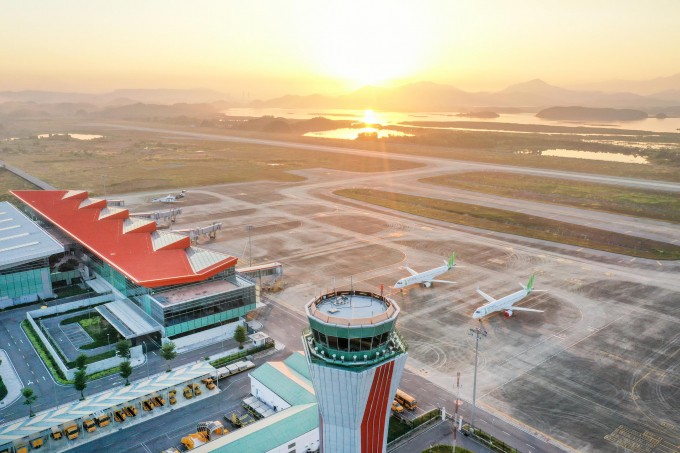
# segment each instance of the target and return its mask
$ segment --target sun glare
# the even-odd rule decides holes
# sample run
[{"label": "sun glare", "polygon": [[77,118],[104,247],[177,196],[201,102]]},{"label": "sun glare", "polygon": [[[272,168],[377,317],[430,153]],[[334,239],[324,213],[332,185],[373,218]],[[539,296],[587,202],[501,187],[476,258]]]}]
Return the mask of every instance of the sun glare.
[{"label": "sun glare", "polygon": [[378,122],[377,116],[373,110],[365,110],[364,115],[363,122],[366,124],[377,124]]},{"label": "sun glare", "polygon": [[315,57],[320,72],[328,76],[338,78],[356,86],[381,84],[412,76],[420,70],[427,53],[427,34],[418,28],[417,21],[411,20],[419,11],[403,3],[364,2],[359,9],[338,5],[327,7],[328,3],[323,3],[324,10],[315,11],[324,18],[312,25],[314,36]]}]

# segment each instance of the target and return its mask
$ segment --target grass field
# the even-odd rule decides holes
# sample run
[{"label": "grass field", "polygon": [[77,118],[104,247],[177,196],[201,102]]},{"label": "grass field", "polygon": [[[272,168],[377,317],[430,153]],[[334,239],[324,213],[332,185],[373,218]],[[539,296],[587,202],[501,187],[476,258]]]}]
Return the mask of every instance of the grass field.
[{"label": "grass field", "polygon": [[658,191],[631,189],[625,187],[554,178],[541,177],[498,172],[469,172],[421,179],[420,182],[518,199],[572,206],[633,216],[650,218],[673,222],[680,222],[680,194]]},{"label": "grass field", "polygon": [[599,250],[630,256],[660,260],[680,260],[680,247],[674,245],[621,234],[509,211],[450,201],[368,189],[344,189],[333,192],[338,195],[404,212],[429,218],[472,227]]},{"label": "grass field", "polygon": [[3,168],[0,168],[0,201],[9,201],[15,203],[18,201],[15,197],[7,192],[11,189],[22,190],[30,190],[37,189],[34,185],[15,175],[9,171]]},{"label": "grass field", "polygon": [[[105,190],[110,193],[124,193],[165,188],[192,187],[216,184],[264,180],[287,182],[302,181],[303,177],[291,174],[291,170],[318,168],[358,172],[379,172],[415,168],[421,165],[397,160],[329,153],[262,145],[216,142],[200,140],[172,140],[152,134],[129,131],[117,131],[106,134],[105,138],[92,141],[39,139],[25,139],[12,141],[4,146],[3,160],[59,188],[87,189],[100,194]],[[16,187],[18,181],[0,181],[3,191]]]}]

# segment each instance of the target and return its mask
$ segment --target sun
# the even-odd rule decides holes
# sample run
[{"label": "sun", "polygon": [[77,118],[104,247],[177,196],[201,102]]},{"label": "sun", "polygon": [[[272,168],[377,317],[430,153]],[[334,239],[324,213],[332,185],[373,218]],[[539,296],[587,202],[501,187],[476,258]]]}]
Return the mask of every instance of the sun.
[{"label": "sun", "polygon": [[377,117],[374,111],[369,109],[370,110],[365,110],[364,114],[363,123],[367,124],[368,125],[376,124],[379,122]]},{"label": "sun", "polygon": [[355,9],[343,4],[328,3],[323,2],[324,10],[314,12],[326,17],[314,24],[313,49],[313,58],[318,71],[323,74],[358,86],[384,84],[394,80],[411,77],[421,69],[427,52],[426,40],[428,35],[411,19],[419,13],[408,3],[385,3],[377,2],[362,2],[360,8]]}]

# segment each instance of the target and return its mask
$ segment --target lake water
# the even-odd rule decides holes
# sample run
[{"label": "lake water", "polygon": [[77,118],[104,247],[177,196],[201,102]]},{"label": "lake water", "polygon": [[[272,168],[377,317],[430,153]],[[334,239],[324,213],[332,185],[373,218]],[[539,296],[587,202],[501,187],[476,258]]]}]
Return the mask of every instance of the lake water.
[{"label": "lake water", "polygon": [[622,154],[622,153],[595,152],[561,149],[550,149],[548,150],[541,151],[541,156],[548,156],[574,158],[592,160],[606,161],[627,163],[648,164],[648,159],[642,156]]},{"label": "lake water", "polygon": [[104,137],[101,135],[85,134],[67,133],[59,133],[55,134],[40,134],[37,136],[39,139],[44,138],[48,138],[52,135],[61,136],[65,136],[67,135],[74,139],[81,140],[91,140],[100,138]]},{"label": "lake water", "polygon": [[378,138],[384,138],[390,136],[413,136],[413,134],[408,134],[400,131],[384,129],[377,129],[369,127],[363,128],[342,128],[331,130],[305,133],[304,136],[342,139],[353,140],[357,138],[362,133],[377,133]]},{"label": "lake water", "polygon": [[[415,113],[401,112],[377,112],[373,114],[380,125],[396,125],[408,121],[464,121],[489,123],[491,129],[494,123],[509,123],[551,126],[608,128],[628,130],[640,130],[652,132],[671,132],[680,133],[680,118],[671,118],[661,119],[651,118],[635,121],[594,121],[590,122],[560,121],[547,120],[536,117],[534,113],[500,114],[499,118],[469,118],[456,116],[457,112],[419,112]],[[246,108],[234,108],[221,112],[229,116],[259,117],[267,115],[292,119],[309,119],[322,116],[334,120],[351,120],[359,122],[363,121],[365,114],[365,110],[331,109],[293,109],[271,108],[262,109]],[[465,129],[464,125],[450,127],[454,129]]]}]

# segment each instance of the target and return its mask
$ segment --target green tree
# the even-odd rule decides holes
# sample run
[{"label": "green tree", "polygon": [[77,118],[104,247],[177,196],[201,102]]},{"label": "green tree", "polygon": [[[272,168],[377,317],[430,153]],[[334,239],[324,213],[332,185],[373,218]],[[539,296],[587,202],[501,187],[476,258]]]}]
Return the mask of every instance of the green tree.
[{"label": "green tree", "polygon": [[84,354],[80,354],[76,359],[75,361],[75,365],[78,370],[85,370],[87,365],[87,361],[88,357]]},{"label": "green tree", "polygon": [[130,360],[126,360],[120,363],[120,376],[126,380],[125,385],[130,385],[128,378],[132,373],[133,369]]},{"label": "green tree", "polygon": [[35,415],[32,410],[32,404],[36,401],[37,397],[38,396],[34,394],[33,390],[29,387],[24,387],[21,391],[23,398],[24,396],[24,400],[23,405],[28,405],[29,409],[29,417],[33,417]]},{"label": "green tree", "polygon": [[83,392],[87,386],[87,375],[85,369],[80,369],[75,372],[74,379],[74,388],[81,393],[81,400],[85,399]]},{"label": "green tree", "polygon": [[125,359],[129,359],[131,356],[130,347],[131,349],[131,344],[128,340],[122,339],[123,340],[119,340],[116,344],[116,354],[120,357]]},{"label": "green tree", "polygon": [[247,332],[244,326],[240,325],[236,327],[233,339],[239,343],[239,349],[243,349],[243,343],[247,341]]},{"label": "green tree", "polygon": [[[174,342],[170,341],[164,343],[161,349],[160,353],[163,358],[164,359],[169,362],[174,359],[177,355],[176,348]],[[168,367],[167,372],[172,371],[168,363]]]}]

